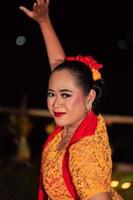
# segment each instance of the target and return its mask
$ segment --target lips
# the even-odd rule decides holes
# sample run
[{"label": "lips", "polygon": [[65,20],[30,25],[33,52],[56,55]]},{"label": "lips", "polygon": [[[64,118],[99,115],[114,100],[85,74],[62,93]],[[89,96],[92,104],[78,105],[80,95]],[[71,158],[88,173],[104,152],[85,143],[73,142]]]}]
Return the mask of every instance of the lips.
[{"label": "lips", "polygon": [[62,112],[54,112],[54,116],[56,117],[60,117],[66,113]]}]

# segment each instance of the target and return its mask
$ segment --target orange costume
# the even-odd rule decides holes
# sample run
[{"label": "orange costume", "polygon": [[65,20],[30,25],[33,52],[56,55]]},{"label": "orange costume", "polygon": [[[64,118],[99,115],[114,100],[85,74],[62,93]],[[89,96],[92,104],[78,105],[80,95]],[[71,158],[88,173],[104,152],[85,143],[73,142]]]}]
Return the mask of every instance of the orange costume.
[{"label": "orange costume", "polygon": [[94,112],[90,112],[87,116],[81,123],[70,142],[66,148],[61,150],[57,150],[57,148],[62,139],[63,135],[63,128],[58,126],[52,135],[51,135],[46,143],[42,153],[41,176],[41,183],[39,193],[39,200],[43,200],[48,198],[50,200],[75,200],[79,199],[83,200],[87,200],[96,194],[102,192],[108,192],[112,195],[112,200],[122,200],[122,198],[118,195],[116,191],[111,188],[112,163],[111,156],[111,151],[110,147],[106,128],[104,120],[102,115],[95,116]]}]

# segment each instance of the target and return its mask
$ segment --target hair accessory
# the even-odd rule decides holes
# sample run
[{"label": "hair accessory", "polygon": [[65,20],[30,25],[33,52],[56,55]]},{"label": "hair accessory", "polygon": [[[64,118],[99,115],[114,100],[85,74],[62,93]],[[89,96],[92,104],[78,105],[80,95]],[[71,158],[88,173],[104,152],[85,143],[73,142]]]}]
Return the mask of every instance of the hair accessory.
[{"label": "hair accessory", "polygon": [[90,67],[88,68],[90,68],[92,72],[94,82],[95,81],[101,79],[101,74],[98,70],[103,67],[103,65],[98,63],[90,56],[86,56],[76,55],[78,56],[70,57],[66,57],[66,60],[69,61],[78,61],[83,63],[88,66]]}]

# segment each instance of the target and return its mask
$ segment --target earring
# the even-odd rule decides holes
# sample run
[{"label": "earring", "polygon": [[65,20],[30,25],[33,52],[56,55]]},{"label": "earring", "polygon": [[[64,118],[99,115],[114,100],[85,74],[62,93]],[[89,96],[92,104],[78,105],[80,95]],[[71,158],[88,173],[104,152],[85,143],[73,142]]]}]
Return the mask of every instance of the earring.
[{"label": "earring", "polygon": [[87,106],[86,111],[87,112],[91,111],[92,107],[92,103],[90,101]]}]

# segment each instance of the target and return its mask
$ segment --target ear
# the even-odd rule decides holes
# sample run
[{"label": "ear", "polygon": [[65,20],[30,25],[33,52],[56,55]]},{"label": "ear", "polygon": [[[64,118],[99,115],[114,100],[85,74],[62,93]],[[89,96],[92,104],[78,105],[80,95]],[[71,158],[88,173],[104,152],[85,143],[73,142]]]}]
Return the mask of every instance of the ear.
[{"label": "ear", "polygon": [[91,89],[88,95],[88,102],[90,102],[92,104],[96,97],[96,91],[93,89]]}]

